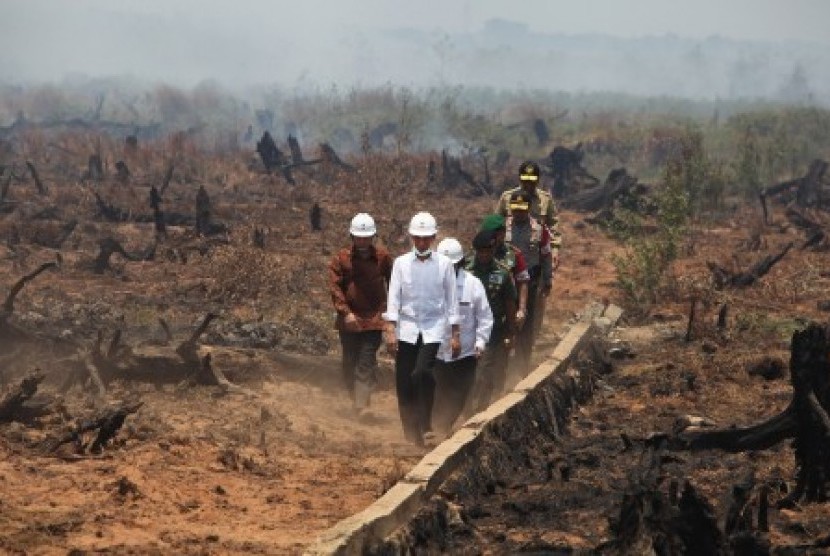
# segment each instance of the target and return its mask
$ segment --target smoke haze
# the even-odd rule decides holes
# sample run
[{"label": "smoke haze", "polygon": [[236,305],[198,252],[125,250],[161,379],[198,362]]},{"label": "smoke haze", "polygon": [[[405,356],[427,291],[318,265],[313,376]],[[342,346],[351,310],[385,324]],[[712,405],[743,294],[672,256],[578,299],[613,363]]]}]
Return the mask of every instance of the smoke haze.
[{"label": "smoke haze", "polygon": [[637,2],[476,1],[422,2],[363,0],[348,2],[266,2],[128,1],[78,0],[71,2],[39,0],[5,0],[0,7],[0,81],[12,84],[54,82],[70,79],[120,76],[190,88],[208,79],[236,92],[257,85],[279,84],[300,93],[332,87],[365,87],[388,83],[412,87],[444,85],[480,86],[501,89],[545,89],[574,92],[610,91],[641,95],[665,95],[704,99],[754,97],[827,105],[830,97],[830,46],[825,35],[830,5],[820,0],[715,2],[711,0],[688,3],[641,0]]}]

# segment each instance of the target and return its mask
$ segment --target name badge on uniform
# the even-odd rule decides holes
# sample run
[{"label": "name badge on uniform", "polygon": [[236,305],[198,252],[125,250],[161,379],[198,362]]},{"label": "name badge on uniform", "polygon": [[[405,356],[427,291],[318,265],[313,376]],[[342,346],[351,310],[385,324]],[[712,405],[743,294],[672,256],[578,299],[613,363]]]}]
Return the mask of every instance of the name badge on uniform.
[{"label": "name badge on uniform", "polygon": [[471,304],[471,302],[469,301],[460,301],[459,304],[461,306],[470,306]]},{"label": "name badge on uniform", "polygon": [[490,284],[501,285],[503,282],[503,275],[501,274],[490,274],[489,278],[489,282]]}]

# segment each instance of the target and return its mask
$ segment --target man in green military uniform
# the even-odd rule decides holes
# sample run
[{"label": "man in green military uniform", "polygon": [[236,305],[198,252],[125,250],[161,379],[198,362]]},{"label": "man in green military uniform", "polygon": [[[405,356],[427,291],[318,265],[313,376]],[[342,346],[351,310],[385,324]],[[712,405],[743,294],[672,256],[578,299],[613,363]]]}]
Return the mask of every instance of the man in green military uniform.
[{"label": "man in green military uniform", "polygon": [[559,266],[559,253],[562,243],[562,238],[559,226],[557,211],[554,201],[550,194],[539,188],[541,173],[539,165],[532,161],[525,161],[520,167],[519,174],[520,186],[506,191],[501,196],[497,205],[496,212],[504,216],[508,216],[512,213],[509,206],[511,197],[514,193],[522,191],[529,195],[530,203],[530,215],[548,228],[551,235],[552,261],[554,269]]},{"label": "man in green military uniform", "polygon": [[497,263],[507,270],[511,275],[518,294],[518,305],[516,313],[516,330],[523,328],[527,312],[528,283],[530,278],[524,256],[518,248],[505,241],[506,231],[506,218],[500,214],[490,214],[484,217],[480,226],[480,231],[489,231],[494,234],[495,242],[493,256]]},{"label": "man in green military uniform", "polygon": [[511,347],[515,324],[517,294],[515,286],[509,272],[494,260],[495,234],[489,230],[477,233],[473,241],[476,256],[468,263],[467,270],[480,280],[484,287],[493,317],[493,328],[485,350],[478,363],[471,410],[475,412],[481,410],[502,393],[506,381],[508,358]]}]

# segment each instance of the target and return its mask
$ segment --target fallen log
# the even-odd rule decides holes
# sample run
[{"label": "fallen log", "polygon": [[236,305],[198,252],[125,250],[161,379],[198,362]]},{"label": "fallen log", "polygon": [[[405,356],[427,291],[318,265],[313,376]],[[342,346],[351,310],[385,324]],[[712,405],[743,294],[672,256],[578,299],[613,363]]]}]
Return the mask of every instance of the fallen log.
[{"label": "fallen log", "polygon": [[574,193],[560,201],[563,207],[582,212],[591,212],[611,209],[617,200],[627,195],[642,195],[646,193],[645,189],[638,182],[637,178],[628,174],[625,168],[618,168],[611,171],[603,184]]},{"label": "fallen log", "polygon": [[105,335],[100,330],[96,341],[85,358],[89,375],[102,394],[106,392],[109,383],[116,379],[157,383],[187,383],[220,386],[224,391],[247,392],[242,388],[232,383],[221,370],[213,367],[211,354],[200,355],[199,339],[218,315],[208,313],[191,335],[172,350],[163,346],[144,346],[137,348],[124,344],[122,332],[116,331],[113,335],[106,350],[103,349]]},{"label": "fallen log", "polygon": [[[61,446],[70,442],[74,443],[78,454],[90,453],[95,454],[101,453],[110,440],[114,438],[123,425],[128,415],[135,413],[144,405],[142,401],[124,403],[117,407],[104,410],[92,418],[79,422],[69,431],[59,436],[44,440],[39,446],[42,453],[53,453]],[[84,434],[98,430],[92,442],[84,442]]]},{"label": "fallen log", "polygon": [[828,234],[824,225],[818,221],[818,215],[814,217],[806,212],[810,209],[799,209],[791,203],[787,208],[785,215],[789,222],[806,233],[806,239],[799,249],[803,250],[808,249],[819,250],[827,247],[828,241],[827,242]]},{"label": "fallen log", "polygon": [[750,286],[770,271],[772,267],[780,261],[787,254],[794,244],[790,242],[778,253],[774,255],[768,255],[756,263],[748,271],[733,272],[711,261],[707,262],[708,267],[712,273],[714,285],[718,290],[728,286],[733,287],[743,287]]},{"label": "fallen log", "polygon": [[820,158],[812,161],[805,175],[799,178],[778,183],[761,190],[760,199],[764,212],[765,222],[769,222],[768,208],[766,200],[771,197],[778,198],[788,204],[793,201],[800,207],[816,206],[820,208],[823,203],[823,190],[824,180],[828,167],[828,163]]}]

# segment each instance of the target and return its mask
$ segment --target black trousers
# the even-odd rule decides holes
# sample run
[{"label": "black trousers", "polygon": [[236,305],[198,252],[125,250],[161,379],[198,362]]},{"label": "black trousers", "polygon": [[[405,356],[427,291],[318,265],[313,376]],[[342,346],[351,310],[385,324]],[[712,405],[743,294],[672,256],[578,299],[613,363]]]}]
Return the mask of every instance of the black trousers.
[{"label": "black trousers", "polygon": [[339,332],[342,350],[342,372],[345,385],[353,398],[355,408],[360,409],[369,406],[371,393],[377,382],[377,352],[382,340],[382,334],[380,330],[371,330],[358,332]]},{"label": "black trousers", "polygon": [[440,343],[424,343],[420,334],[416,344],[399,341],[395,363],[396,389],[400,416],[404,434],[407,439],[418,444],[423,444],[423,434],[432,430],[431,417],[434,399],[435,383],[433,376],[433,369]]},{"label": "black trousers", "polygon": [[504,390],[507,376],[509,350],[504,344],[506,326],[493,329],[488,344],[478,363],[475,375],[475,384],[470,406],[471,413],[480,412],[501,395]]},{"label": "black trousers", "polygon": [[473,386],[476,374],[477,360],[475,356],[469,356],[449,362],[437,360],[434,369],[434,376],[436,384],[433,416],[436,429],[442,432],[449,432],[468,402]]},{"label": "black trousers", "polygon": [[541,291],[540,287],[541,279],[537,268],[535,273],[531,272],[531,279],[528,283],[527,305],[526,320],[521,330],[516,334],[515,341],[516,359],[523,377],[530,371],[531,358],[536,337],[541,320],[542,313],[544,310],[544,299],[541,295]]}]

